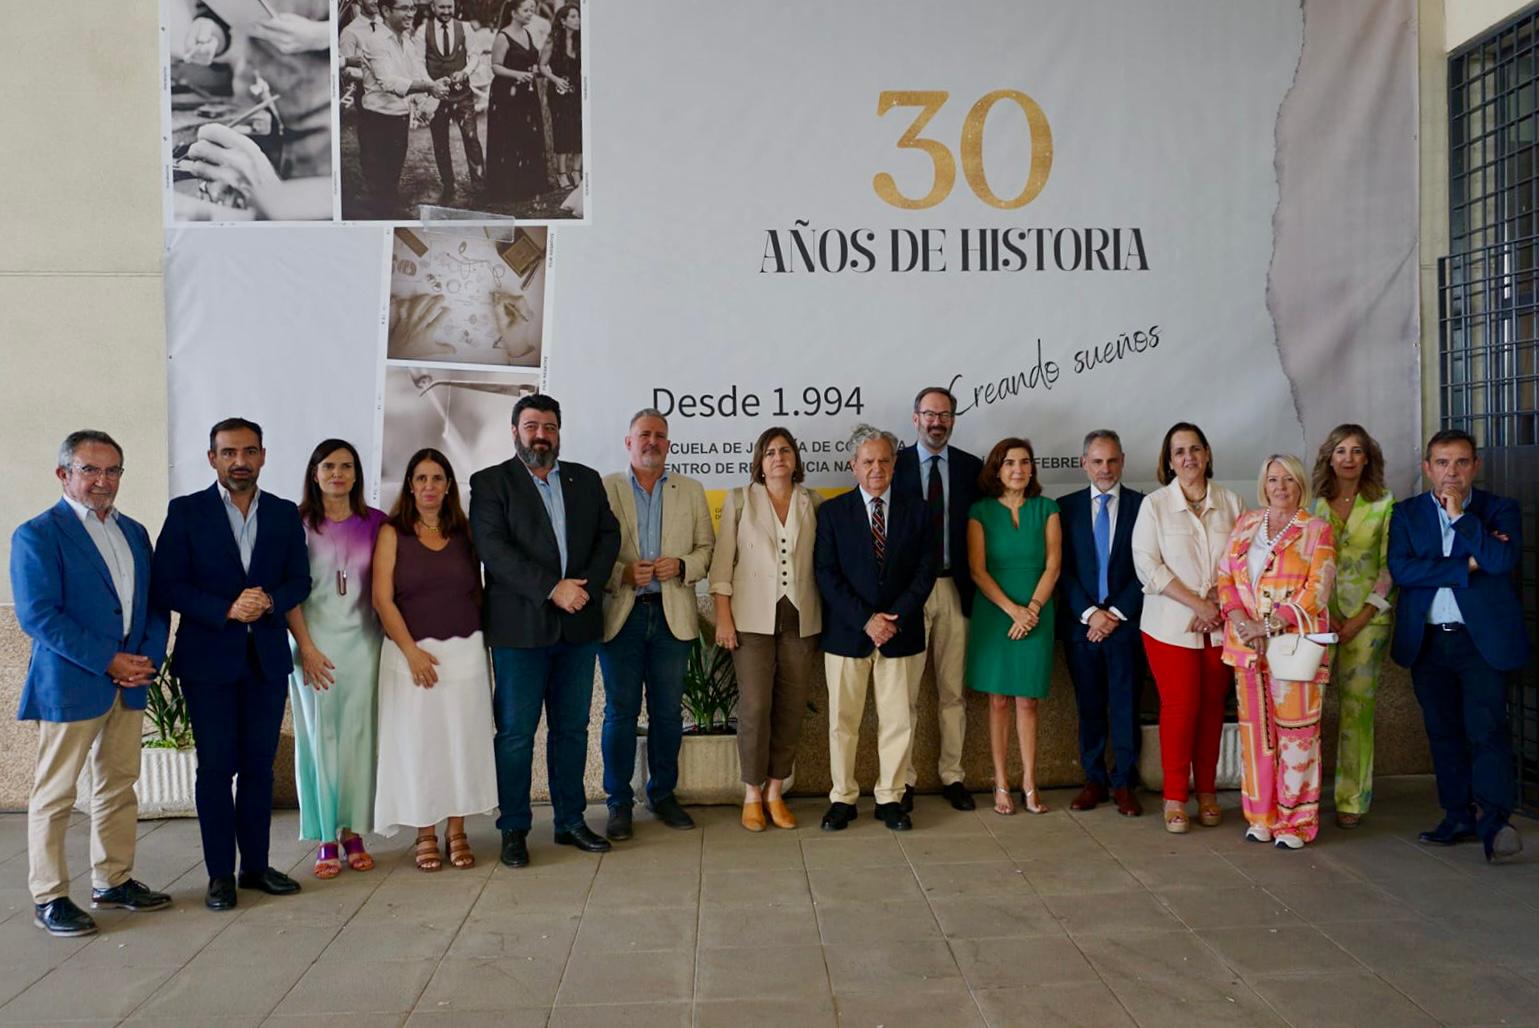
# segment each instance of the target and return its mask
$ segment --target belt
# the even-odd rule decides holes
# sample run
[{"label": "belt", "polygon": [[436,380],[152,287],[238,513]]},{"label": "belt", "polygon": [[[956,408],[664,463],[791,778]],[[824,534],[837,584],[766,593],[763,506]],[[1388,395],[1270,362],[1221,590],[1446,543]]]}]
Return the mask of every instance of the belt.
[{"label": "belt", "polygon": [[1428,623],[1428,628],[1447,633],[1462,632],[1466,630],[1466,625],[1461,622],[1447,622],[1443,623]]},{"label": "belt", "polygon": [[638,603],[660,603],[662,600],[662,595],[659,591],[658,593],[637,593],[634,600]]}]

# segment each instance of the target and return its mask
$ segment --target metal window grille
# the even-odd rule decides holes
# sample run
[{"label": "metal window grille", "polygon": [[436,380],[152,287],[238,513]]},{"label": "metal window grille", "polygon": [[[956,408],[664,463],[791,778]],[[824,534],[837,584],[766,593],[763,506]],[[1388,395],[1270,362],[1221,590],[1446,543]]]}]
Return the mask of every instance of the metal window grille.
[{"label": "metal window grille", "polygon": [[[1535,5],[1449,57],[1450,255],[1438,262],[1439,309],[1440,411],[1442,425],[1470,431],[1482,449],[1482,487],[1517,500],[1522,507],[1524,546],[1518,574],[1527,630],[1532,640],[1539,601],[1539,535],[1534,514],[1539,507],[1539,221],[1539,5]],[[1521,806],[1529,813],[1539,813],[1539,666],[1532,660],[1512,682],[1510,699]]]}]

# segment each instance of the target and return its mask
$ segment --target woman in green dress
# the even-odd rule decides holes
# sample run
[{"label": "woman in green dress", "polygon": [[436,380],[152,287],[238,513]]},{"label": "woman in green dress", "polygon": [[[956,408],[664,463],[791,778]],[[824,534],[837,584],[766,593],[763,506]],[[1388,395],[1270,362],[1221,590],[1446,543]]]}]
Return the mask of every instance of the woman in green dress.
[{"label": "woman in green dress", "polygon": [[990,695],[989,726],[995,781],[995,813],[1012,815],[1016,810],[1008,785],[1007,754],[1012,706],[1022,765],[1021,807],[1035,815],[1048,811],[1038,796],[1035,778],[1037,706],[1049,692],[1053,650],[1053,595],[1061,565],[1061,530],[1057,502],[1044,496],[1034,472],[1034,452],[1028,439],[1006,438],[993,447],[980,474],[979,487],[984,496],[969,511],[968,556],[971,577],[985,602],[975,603],[968,634],[966,670],[969,687]]},{"label": "woman in green dress", "polygon": [[306,531],[313,585],[307,600],[286,615],[295,651],[290,690],[294,718],[296,782],[301,811],[301,839],[320,842],[313,874],[321,879],[339,874],[344,853],[351,870],[366,871],[374,866],[359,833],[371,830],[375,787],[377,678],[382,636],[370,597],[373,544],[386,515],[366,505],[359,453],[348,441],[327,438],[315,448],[308,463],[300,512]]},{"label": "woman in green dress", "polygon": [[1313,472],[1314,514],[1330,522],[1337,549],[1335,585],[1329,606],[1332,625],[1340,636],[1330,680],[1341,698],[1335,784],[1336,823],[1343,828],[1356,828],[1372,801],[1375,695],[1392,628],[1392,579],[1387,565],[1388,529],[1394,498],[1384,483],[1382,448],[1362,426],[1348,423],[1334,428],[1319,449]]}]

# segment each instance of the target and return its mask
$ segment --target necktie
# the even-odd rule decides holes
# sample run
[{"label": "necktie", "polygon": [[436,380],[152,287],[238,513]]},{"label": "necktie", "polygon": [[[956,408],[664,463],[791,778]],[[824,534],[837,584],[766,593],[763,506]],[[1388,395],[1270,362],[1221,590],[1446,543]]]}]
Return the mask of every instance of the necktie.
[{"label": "necktie", "polygon": [[927,484],[927,506],[932,527],[932,545],[934,565],[938,570],[946,570],[945,557],[945,515],[944,492],[939,465],[940,455],[935,455],[929,458],[930,465]]},{"label": "necktie", "polygon": [[1109,593],[1108,575],[1111,534],[1109,511],[1110,493],[1102,493],[1096,497],[1100,505],[1094,517],[1093,526],[1098,576],[1098,590],[1097,603],[1104,603]]},{"label": "necktie", "polygon": [[883,509],[883,500],[879,497],[872,500],[871,525],[873,552],[879,566],[884,566],[886,543],[885,520]]}]

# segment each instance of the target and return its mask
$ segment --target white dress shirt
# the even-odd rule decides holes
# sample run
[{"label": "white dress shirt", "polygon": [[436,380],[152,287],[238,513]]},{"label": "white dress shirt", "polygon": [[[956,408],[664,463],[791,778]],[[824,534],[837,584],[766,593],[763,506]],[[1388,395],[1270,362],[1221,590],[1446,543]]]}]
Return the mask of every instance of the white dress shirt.
[{"label": "white dress shirt", "polygon": [[[1455,623],[1464,624],[1464,619],[1451,588],[1441,587],[1436,590],[1427,615],[1428,622],[1434,624]],[[1441,531],[1442,553],[1444,557],[1451,556],[1452,549],[1456,536],[1453,525],[1457,519],[1450,519],[1442,504],[1438,500],[1436,493],[1429,491],[1426,495],[1430,498],[1436,509],[1436,513]]]},{"label": "white dress shirt", "polygon": [[230,493],[221,485],[219,491],[231,530],[237,545],[243,569],[249,573],[250,565],[258,530],[258,509],[260,497],[260,489],[254,488],[251,502],[247,512],[243,515],[238,506],[234,503]]},{"label": "white dress shirt", "polygon": [[[919,460],[919,477],[920,495],[928,500],[928,488],[930,468],[933,460],[937,460],[943,494],[942,551],[942,568],[937,570],[946,571],[953,570],[953,562],[950,550],[951,533],[950,529],[951,521],[949,471],[949,444],[937,452],[933,452],[920,440],[916,445],[915,452]],[[968,512],[963,512],[964,518]]]},{"label": "white dress shirt", "polygon": [[411,112],[407,96],[414,81],[426,80],[428,76],[421,51],[410,35],[394,31],[382,26],[380,30],[362,38],[361,55],[364,60],[364,94],[361,102],[363,109],[379,114],[394,116],[406,116]]},{"label": "white dress shirt", "polygon": [[878,496],[874,496],[868,492],[861,485],[860,490],[863,498],[869,523],[871,522],[873,513],[873,500],[881,499],[882,503],[884,530],[884,536],[890,532],[891,518],[891,486]]},{"label": "white dress shirt", "polygon": [[118,522],[119,515],[115,508],[110,509],[105,521],[84,505],[65,494],[64,498],[79,519],[107,566],[122,612],[124,638],[128,635],[131,629],[135,584],[135,574],[132,550]]},{"label": "white dress shirt", "polygon": [[[1120,500],[1120,481],[1109,490],[1103,492],[1092,484],[1090,488],[1090,513],[1092,533],[1097,515],[1101,496],[1105,495],[1110,498],[1106,501],[1109,523],[1109,542],[1108,561],[1110,554],[1110,548],[1116,537],[1116,529]],[[1091,615],[1099,608],[1090,605],[1080,614],[1081,625],[1088,625]],[[1126,617],[1116,606],[1107,606],[1107,611],[1119,621],[1127,621]]]}]

